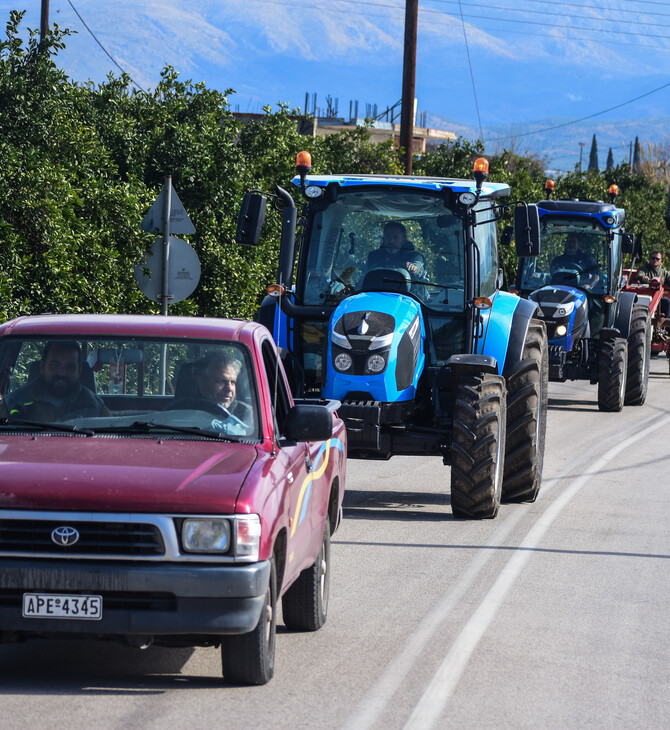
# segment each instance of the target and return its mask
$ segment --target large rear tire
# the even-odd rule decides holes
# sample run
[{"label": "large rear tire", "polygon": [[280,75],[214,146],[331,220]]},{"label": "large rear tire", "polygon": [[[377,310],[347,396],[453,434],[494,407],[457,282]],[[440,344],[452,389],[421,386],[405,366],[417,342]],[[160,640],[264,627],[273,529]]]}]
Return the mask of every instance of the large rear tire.
[{"label": "large rear tire", "polygon": [[494,518],[500,505],[504,464],[506,422],[506,391],[504,378],[497,375],[462,376],[458,381],[454,410],[454,421],[451,451],[451,503],[454,516],[472,519]]},{"label": "large rear tire", "polygon": [[309,567],[302,571],[297,579],[282,597],[282,611],[284,623],[288,629],[300,631],[316,631],[326,623],[329,593],[330,557],[330,522],[327,518],[320,550],[314,563]]},{"label": "large rear tire", "polygon": [[529,326],[521,360],[507,378],[507,417],[504,473],[502,489],[502,499],[508,501],[535,501],[540,490],[545,443],[548,401],[548,348],[546,328],[543,322],[532,320]]},{"label": "large rear tire", "polygon": [[268,587],[258,624],[251,632],[240,635],[227,635],[222,638],[221,651],[223,677],[229,682],[235,684],[261,685],[267,683],[273,677],[274,669],[276,634],[277,582],[275,557],[271,558],[271,569]]},{"label": "large rear tire", "polygon": [[598,359],[598,406],[601,411],[614,412],[622,411],[626,389],[627,363],[628,359],[627,348],[627,342],[624,338],[611,337],[601,341]]},{"label": "large rear tire", "polygon": [[650,364],[651,338],[652,330],[649,310],[645,307],[635,306],[632,312],[630,332],[628,338],[628,357],[625,401],[625,405],[643,405],[646,399]]}]

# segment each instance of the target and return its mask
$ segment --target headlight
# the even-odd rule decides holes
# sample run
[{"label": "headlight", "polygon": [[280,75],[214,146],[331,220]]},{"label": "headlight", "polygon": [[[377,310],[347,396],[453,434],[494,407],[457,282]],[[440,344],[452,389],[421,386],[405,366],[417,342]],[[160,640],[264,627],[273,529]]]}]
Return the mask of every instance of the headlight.
[{"label": "headlight", "polygon": [[556,329],[556,335],[559,336],[563,336],[567,333],[567,329],[565,325],[559,325]]},{"label": "headlight", "polygon": [[336,369],[341,372],[345,372],[352,367],[353,361],[350,355],[346,353],[339,353],[334,359],[334,364]]},{"label": "headlight", "polygon": [[184,520],[182,528],[182,539],[183,549],[188,552],[209,553],[226,553],[230,547],[231,530],[229,521],[225,519],[207,518],[192,518]]},{"label": "headlight", "polygon": [[559,306],[555,309],[555,316],[566,316],[572,313],[575,305],[573,301]]},{"label": "headlight", "polygon": [[235,555],[238,557],[245,557],[257,560],[260,552],[261,526],[259,515],[247,515],[236,519],[235,549]]},{"label": "headlight", "polygon": [[367,361],[367,368],[369,372],[374,373],[379,373],[383,371],[386,365],[385,359],[382,355],[374,354],[369,357]]}]

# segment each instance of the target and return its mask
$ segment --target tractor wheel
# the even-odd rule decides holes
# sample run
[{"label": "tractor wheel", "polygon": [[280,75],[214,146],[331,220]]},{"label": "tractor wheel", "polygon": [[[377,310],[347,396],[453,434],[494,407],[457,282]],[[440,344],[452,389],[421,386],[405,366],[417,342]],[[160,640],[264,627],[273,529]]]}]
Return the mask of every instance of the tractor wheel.
[{"label": "tractor wheel", "polygon": [[598,406],[601,411],[617,412],[622,410],[626,388],[627,360],[627,341],[622,338],[611,337],[600,342],[600,348],[598,356]]},{"label": "tractor wheel", "polygon": [[651,338],[651,322],[648,309],[644,307],[633,307],[630,331],[628,338],[628,357],[625,402],[626,405],[644,405],[647,393],[650,362]]},{"label": "tractor wheel", "polygon": [[546,328],[543,322],[532,320],[529,327],[521,360],[507,378],[507,404],[505,457],[502,498],[507,501],[535,501],[540,489],[544,452],[548,401],[548,348]]},{"label": "tractor wheel", "polygon": [[494,518],[498,511],[501,497],[504,463],[506,420],[506,391],[504,377],[496,375],[485,374],[461,377],[458,382],[454,410],[454,422],[451,449],[451,503],[454,516],[473,519]]}]

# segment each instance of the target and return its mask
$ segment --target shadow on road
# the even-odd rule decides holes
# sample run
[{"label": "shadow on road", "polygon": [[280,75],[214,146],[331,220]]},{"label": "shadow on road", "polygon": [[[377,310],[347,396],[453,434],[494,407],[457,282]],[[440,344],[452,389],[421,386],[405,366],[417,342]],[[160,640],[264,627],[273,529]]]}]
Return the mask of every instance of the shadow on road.
[{"label": "shadow on road", "polygon": [[[451,502],[449,494],[441,494],[417,492],[347,489],[345,493],[343,502],[344,516],[348,519],[377,519],[442,521],[455,519],[451,512],[439,511],[426,511],[425,506],[448,507]],[[447,485],[445,479],[445,490]]]},{"label": "shadow on road", "polygon": [[111,642],[40,640],[32,640],[27,642],[0,645],[0,695],[34,694],[77,695],[161,694],[165,691],[179,689],[215,688],[221,690],[234,685],[226,685],[221,676],[191,676],[180,673],[194,652],[194,648],[177,648],[151,647],[145,650],[135,649]]}]

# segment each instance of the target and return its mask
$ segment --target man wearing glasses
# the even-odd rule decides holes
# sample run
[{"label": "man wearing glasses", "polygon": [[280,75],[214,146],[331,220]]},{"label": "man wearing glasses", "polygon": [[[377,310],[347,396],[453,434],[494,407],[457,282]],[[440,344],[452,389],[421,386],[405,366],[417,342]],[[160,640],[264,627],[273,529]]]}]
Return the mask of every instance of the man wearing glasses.
[{"label": "man wearing glasses", "polygon": [[[662,266],[662,254],[659,250],[651,253],[648,261],[637,270],[637,278],[638,282],[645,284],[649,283],[651,279],[658,279],[661,285],[670,293],[670,274]],[[661,314],[665,317],[670,317],[670,302],[667,298],[663,297],[660,304]]]}]

